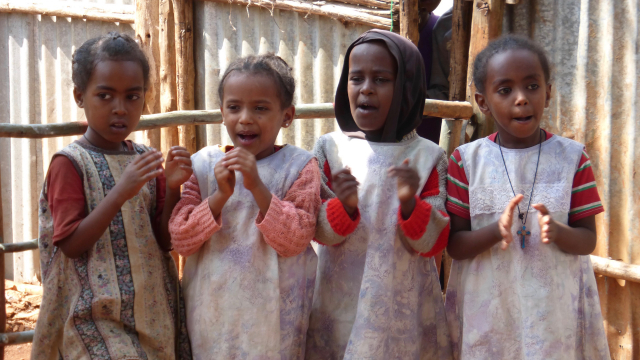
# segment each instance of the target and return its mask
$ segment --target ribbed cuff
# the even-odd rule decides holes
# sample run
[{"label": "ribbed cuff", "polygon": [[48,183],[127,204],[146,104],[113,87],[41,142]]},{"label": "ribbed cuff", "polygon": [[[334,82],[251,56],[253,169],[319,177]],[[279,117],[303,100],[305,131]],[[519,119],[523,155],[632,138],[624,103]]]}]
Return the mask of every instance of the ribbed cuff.
[{"label": "ribbed cuff", "polygon": [[333,198],[328,202],[326,210],[327,219],[331,227],[335,233],[341,236],[346,236],[352,233],[358,225],[360,220],[360,214],[358,209],[356,207],[355,219],[352,219],[345,209],[341,202],[338,198]]},{"label": "ribbed cuff", "polygon": [[401,207],[398,208],[398,223],[400,226],[406,237],[412,240],[419,240],[425,233],[430,219],[432,208],[431,204],[422,200],[416,196],[415,199],[416,203],[413,211],[409,219],[405,220],[402,217]]}]

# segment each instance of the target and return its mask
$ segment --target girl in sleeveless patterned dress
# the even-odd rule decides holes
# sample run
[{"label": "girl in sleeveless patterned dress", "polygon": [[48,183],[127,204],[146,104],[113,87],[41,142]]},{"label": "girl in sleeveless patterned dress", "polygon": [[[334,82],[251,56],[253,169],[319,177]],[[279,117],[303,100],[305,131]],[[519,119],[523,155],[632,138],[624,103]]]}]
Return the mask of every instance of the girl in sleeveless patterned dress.
[{"label": "girl in sleeveless patterned dress", "polygon": [[323,182],[321,195],[324,202],[319,215],[315,239],[320,242],[318,276],[307,342],[307,359],[451,359],[451,352],[440,285],[433,256],[445,248],[449,232],[449,219],[445,211],[447,158],[443,150],[433,143],[418,136],[415,130],[422,120],[426,88],[423,61],[417,48],[402,36],[386,31],[372,30],[365,33],[349,47],[335,98],[336,117],[342,131],[323,135],[315,145],[315,154],[319,161]]},{"label": "girl in sleeveless patterned dress", "polygon": [[473,77],[477,90],[474,98],[483,113],[493,116],[498,133],[459,147],[449,159],[447,209],[451,216],[451,234],[447,251],[454,259],[447,288],[446,307],[455,359],[609,359],[595,279],[589,256],[596,246],[595,215],[603,211],[589,158],[582,144],[542,130],[539,124],[551,97],[549,61],[540,46],[525,38],[506,36],[490,44],[475,60]]},{"label": "girl in sleeveless patterned dress", "polygon": [[44,295],[36,327],[32,350],[32,359],[191,359],[190,345],[186,330],[184,303],[181,296],[176,267],[170,254],[168,223],[171,212],[179,197],[179,186],[191,176],[191,163],[187,149],[176,147],[170,149],[163,172],[162,155],[159,151],[125,140],[139,123],[149,76],[149,67],[146,57],[132,38],[115,32],[86,41],[73,55],[74,96],[78,106],[84,109],[89,128],[82,137],[55,154],[51,162],[40,199],[39,228],[39,244]]},{"label": "girl in sleeveless patterned dress", "polygon": [[290,126],[296,112],[292,103],[295,86],[290,67],[279,57],[271,54],[238,59],[231,64],[223,76],[218,88],[224,124],[234,147],[208,146],[192,156],[194,173],[185,185],[181,200],[169,222],[173,245],[178,252],[187,258],[183,278],[189,331],[195,359],[304,359],[305,340],[318,260],[311,245],[320,203],[320,175],[317,162],[309,152],[290,145],[274,146],[279,130]]}]

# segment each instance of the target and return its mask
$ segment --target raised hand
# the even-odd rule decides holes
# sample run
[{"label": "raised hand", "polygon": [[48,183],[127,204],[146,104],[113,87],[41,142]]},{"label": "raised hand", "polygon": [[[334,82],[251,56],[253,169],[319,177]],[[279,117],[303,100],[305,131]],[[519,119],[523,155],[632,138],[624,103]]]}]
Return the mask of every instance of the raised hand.
[{"label": "raised hand", "polygon": [[538,219],[540,227],[541,233],[540,235],[542,243],[548,244],[556,241],[558,230],[558,223],[554,221],[548,210],[545,205],[541,204],[533,204],[532,207],[538,210]]},{"label": "raised hand", "polygon": [[388,176],[397,178],[397,192],[398,198],[401,203],[405,203],[413,200],[418,190],[420,179],[416,170],[409,166],[409,159],[405,159],[400,166],[395,166],[388,169]]},{"label": "raised hand", "polygon": [[227,168],[223,163],[223,161],[218,161],[214,167],[214,173],[218,186],[217,191],[224,197],[228,199],[233,194],[235,186],[235,181],[236,179],[234,171]]},{"label": "raised hand", "polygon": [[353,215],[358,205],[358,187],[359,183],[351,173],[350,168],[345,168],[332,174],[332,185],[333,191],[341,202],[345,210],[349,215]]},{"label": "raised hand", "polygon": [[148,181],[162,174],[162,170],[161,166],[163,162],[162,154],[160,151],[153,149],[138,156],[128,165],[118,182],[112,191],[116,191],[122,203],[134,197]]},{"label": "raised hand", "polygon": [[245,149],[240,147],[237,147],[226,153],[221,162],[225,167],[231,171],[240,171],[243,175],[244,186],[247,190],[252,191],[263,184],[259,176],[255,157],[252,153]]},{"label": "raised hand", "polygon": [[501,249],[505,251],[513,240],[513,236],[511,232],[513,221],[513,214],[516,207],[522,200],[524,196],[521,194],[519,194],[512,198],[498,221],[498,227],[501,238],[502,236],[501,245]]},{"label": "raised hand", "polygon": [[189,152],[184,147],[174,146],[169,150],[165,164],[165,175],[168,189],[176,190],[185,182],[190,178],[193,173],[192,164]]}]

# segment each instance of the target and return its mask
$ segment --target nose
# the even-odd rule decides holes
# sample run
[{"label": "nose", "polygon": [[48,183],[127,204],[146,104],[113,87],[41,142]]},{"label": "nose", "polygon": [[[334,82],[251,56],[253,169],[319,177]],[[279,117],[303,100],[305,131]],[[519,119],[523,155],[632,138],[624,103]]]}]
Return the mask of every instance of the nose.
[{"label": "nose", "polygon": [[364,95],[370,95],[374,92],[373,87],[373,81],[370,79],[365,79],[360,90],[360,93]]},{"label": "nose", "polygon": [[247,108],[245,108],[240,112],[239,123],[242,124],[251,124],[253,121],[251,117],[251,115]]},{"label": "nose", "polygon": [[525,94],[524,91],[516,91],[516,96],[515,105],[518,106],[525,106],[529,104],[528,99]]},{"label": "nose", "polygon": [[114,99],[114,103],[113,114],[114,114],[118,116],[123,116],[127,114],[127,111],[125,105],[125,100],[117,97]]}]

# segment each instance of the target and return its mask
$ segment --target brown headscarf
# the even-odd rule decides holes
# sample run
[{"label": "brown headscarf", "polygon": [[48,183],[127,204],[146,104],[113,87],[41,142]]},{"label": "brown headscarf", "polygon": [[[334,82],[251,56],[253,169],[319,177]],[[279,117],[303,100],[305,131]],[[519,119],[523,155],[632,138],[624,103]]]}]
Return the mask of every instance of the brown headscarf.
[{"label": "brown headscarf", "polygon": [[365,137],[354,121],[351,113],[347,89],[349,68],[349,60],[350,54],[354,47],[366,42],[381,41],[385,43],[391,54],[395,57],[398,67],[393,98],[382,133],[381,142],[394,142],[398,141],[415,129],[422,121],[427,86],[425,77],[424,62],[418,49],[412,42],[397,34],[388,31],[373,29],[364,33],[355,41],[347,49],[342,72],[335,97],[335,115],[341,130],[350,136]]}]

